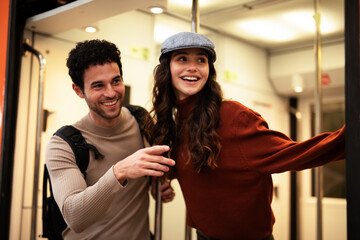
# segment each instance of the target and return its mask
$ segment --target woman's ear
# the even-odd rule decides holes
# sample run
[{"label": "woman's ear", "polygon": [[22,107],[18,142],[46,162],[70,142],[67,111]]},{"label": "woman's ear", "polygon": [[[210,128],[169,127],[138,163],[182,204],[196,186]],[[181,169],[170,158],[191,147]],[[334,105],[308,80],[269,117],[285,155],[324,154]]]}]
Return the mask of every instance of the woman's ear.
[{"label": "woman's ear", "polygon": [[72,87],[75,92],[80,98],[84,98],[84,94],[82,90],[81,91],[80,87],[73,83],[72,86]]}]

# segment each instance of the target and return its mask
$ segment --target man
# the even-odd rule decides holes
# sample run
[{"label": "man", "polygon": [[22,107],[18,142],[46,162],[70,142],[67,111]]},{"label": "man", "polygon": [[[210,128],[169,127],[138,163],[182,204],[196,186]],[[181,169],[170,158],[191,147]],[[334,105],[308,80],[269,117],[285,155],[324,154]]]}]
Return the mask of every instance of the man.
[{"label": "man", "polygon": [[[95,147],[105,157],[101,159],[95,159],[94,152],[90,152],[89,164],[85,176],[79,171],[72,149],[64,140],[57,136],[52,137],[47,147],[46,154],[46,162],[52,183],[54,196],[68,226],[63,232],[64,239],[150,239],[148,216],[148,200],[149,176],[159,177],[169,170],[168,166],[172,166],[176,163],[168,158],[162,157],[163,153],[169,151],[169,146],[162,146],[144,147],[149,145],[142,139],[137,122],[127,108],[122,108],[125,91],[122,75],[122,67],[120,59],[120,52],[115,45],[106,41],[92,40],[78,43],[74,49],[70,51],[67,61],[70,76],[73,82],[73,89],[77,95],[85,100],[89,108],[89,114],[84,117],[72,126],[79,129],[87,142]],[[161,189],[164,202],[172,200],[175,194],[166,182]]]}]

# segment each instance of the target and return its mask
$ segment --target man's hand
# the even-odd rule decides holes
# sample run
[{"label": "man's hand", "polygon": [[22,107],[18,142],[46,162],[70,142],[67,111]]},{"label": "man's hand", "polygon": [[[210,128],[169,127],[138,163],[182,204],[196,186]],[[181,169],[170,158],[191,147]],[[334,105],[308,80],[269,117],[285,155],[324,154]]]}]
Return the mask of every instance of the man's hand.
[{"label": "man's hand", "polygon": [[150,176],[159,177],[164,175],[164,173],[169,171],[169,166],[175,166],[175,161],[171,159],[162,156],[163,153],[169,151],[169,147],[164,145],[160,146],[154,146],[141,149],[137,151],[123,160],[116,163],[113,168],[114,174],[120,183],[123,184],[127,178],[133,179],[138,178],[144,176]]},{"label": "man's hand", "polygon": [[[170,181],[166,181],[162,184],[161,185],[159,190],[161,194],[161,196],[162,202],[166,203],[171,201],[173,200],[175,196],[175,192],[170,183]],[[156,185],[158,181],[158,179],[156,178],[152,178],[152,185],[151,192],[152,196],[156,199]]]}]

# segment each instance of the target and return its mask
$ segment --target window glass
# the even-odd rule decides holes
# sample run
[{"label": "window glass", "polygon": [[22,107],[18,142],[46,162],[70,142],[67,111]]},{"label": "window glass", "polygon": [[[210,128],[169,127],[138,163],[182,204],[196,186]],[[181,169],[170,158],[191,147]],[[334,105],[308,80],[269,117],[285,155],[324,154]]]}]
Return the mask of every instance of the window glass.
[{"label": "window glass", "polygon": [[[340,198],[346,198],[346,176],[345,161],[338,161],[329,163],[323,166],[323,197]],[[330,104],[323,104],[322,125],[322,132],[332,132],[337,130],[341,128],[345,123],[345,103],[332,103]],[[315,110],[314,106],[311,106],[311,128],[312,136],[316,135],[315,134]],[[315,196],[315,171],[316,170],[312,169],[312,196]]]}]

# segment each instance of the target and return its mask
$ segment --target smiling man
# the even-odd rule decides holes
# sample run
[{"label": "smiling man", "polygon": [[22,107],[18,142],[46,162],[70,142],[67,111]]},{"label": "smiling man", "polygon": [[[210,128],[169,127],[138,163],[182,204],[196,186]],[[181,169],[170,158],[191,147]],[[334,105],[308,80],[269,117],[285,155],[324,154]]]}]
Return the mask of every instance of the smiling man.
[{"label": "smiling man", "polygon": [[[76,163],[74,154],[68,143],[61,138],[54,135],[48,144],[46,151],[46,163],[50,176],[55,199],[68,226],[62,233],[64,239],[150,239],[148,215],[149,196],[148,198],[149,176],[159,177],[169,170],[169,166],[174,166],[174,161],[168,158],[162,157],[163,153],[169,150],[169,146],[156,146],[150,147],[146,140],[142,138],[137,121],[127,108],[122,108],[125,91],[120,58],[120,52],[114,44],[103,40],[92,40],[79,43],[69,54],[67,61],[70,76],[73,82],[72,87],[76,94],[85,100],[89,108],[89,113],[73,125],[81,132],[87,143],[94,145],[104,158],[95,160],[94,152],[90,151],[89,164],[84,177]],[[161,188],[163,202],[171,201],[175,194],[167,182]]]}]

